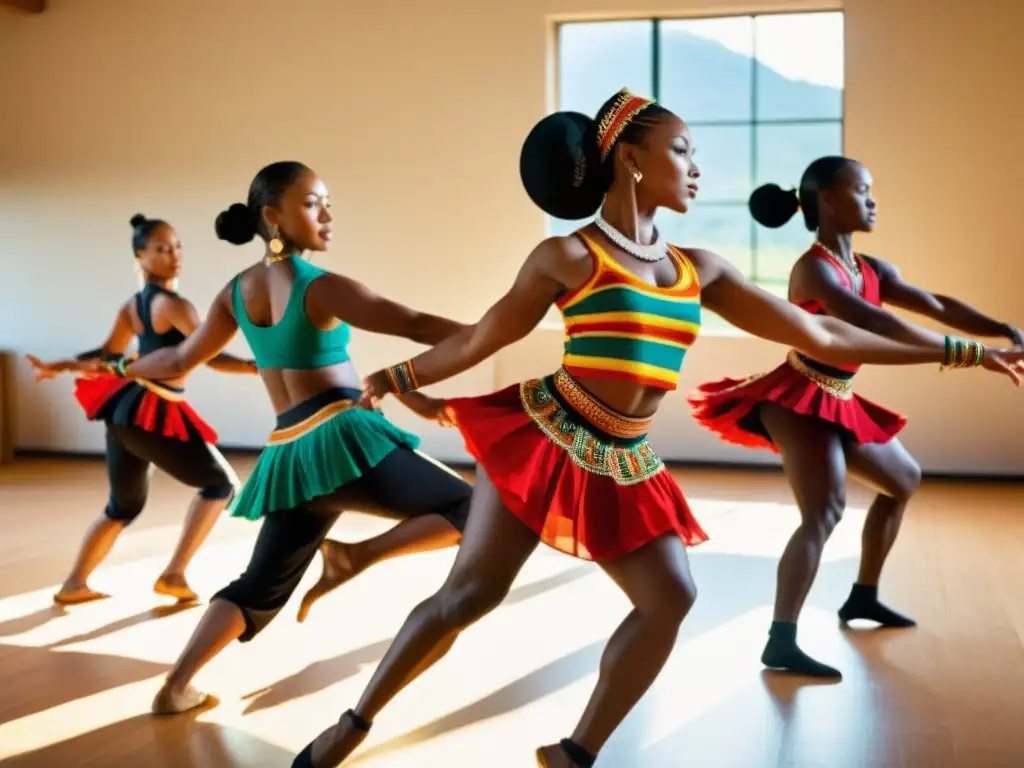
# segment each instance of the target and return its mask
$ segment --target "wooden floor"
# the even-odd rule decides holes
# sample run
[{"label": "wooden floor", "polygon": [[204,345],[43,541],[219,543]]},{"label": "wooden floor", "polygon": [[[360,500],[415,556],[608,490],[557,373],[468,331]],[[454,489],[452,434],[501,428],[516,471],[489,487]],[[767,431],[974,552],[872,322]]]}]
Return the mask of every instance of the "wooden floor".
[{"label": "wooden floor", "polygon": [[[686,471],[678,477],[713,540],[691,552],[701,595],[662,677],[611,740],[598,766],[745,768],[784,766],[836,768],[885,766],[999,768],[1024,764],[1024,486],[926,483],[910,512],[883,583],[884,597],[919,620],[919,628],[907,631],[840,631],[835,616],[855,573],[866,494],[853,491],[850,511],[831,542],[800,628],[805,649],[843,669],[846,678],[837,685],[813,685],[763,672],[758,661],[770,616],[776,558],[798,517],[780,475],[761,473]],[[408,610],[441,582],[453,557],[452,550],[383,564],[324,601],[305,626],[293,621],[296,601],[252,645],[231,647],[198,678],[222,703],[197,717],[154,719],[146,714],[153,693],[203,610],[170,611],[149,589],[173,545],[190,493],[157,473],[149,508],[97,573],[93,584],[116,595],[111,599],[65,611],[53,607],[49,597],[66,573],[83,531],[106,501],[103,465],[92,461],[28,460],[0,469],[0,760],[4,766],[281,767],[315,734],[353,704]],[[594,682],[602,643],[627,611],[623,597],[592,565],[540,551],[528,564],[503,607],[469,631],[446,659],[392,704],[351,766],[370,768],[474,767],[532,767],[532,748],[569,734]],[[192,584],[207,596],[242,570],[258,528],[253,523],[223,518],[193,566]],[[353,515],[339,523],[334,535],[353,540],[378,531],[388,523]],[[252,459],[235,461],[244,478]],[[318,574],[314,566],[299,591]]]}]

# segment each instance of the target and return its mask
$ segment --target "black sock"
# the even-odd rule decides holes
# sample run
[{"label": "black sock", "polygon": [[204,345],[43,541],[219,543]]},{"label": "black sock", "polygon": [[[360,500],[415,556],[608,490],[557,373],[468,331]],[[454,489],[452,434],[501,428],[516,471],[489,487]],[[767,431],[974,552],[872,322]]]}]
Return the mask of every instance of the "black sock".
[{"label": "black sock", "polygon": [[785,670],[804,675],[823,678],[841,677],[841,673],[836,669],[813,659],[801,650],[796,643],[796,623],[774,621],[769,632],[769,638],[761,657],[762,663],[769,668]]},{"label": "black sock", "polygon": [[575,765],[581,768],[592,768],[596,761],[596,757],[570,739],[562,739],[560,745],[564,752]]},{"label": "black sock", "polygon": [[877,586],[859,584],[855,583],[847,600],[839,611],[839,617],[844,623],[856,619],[863,619],[875,621],[886,627],[898,627],[903,628],[916,626],[916,621],[889,608],[878,601],[878,590]]}]

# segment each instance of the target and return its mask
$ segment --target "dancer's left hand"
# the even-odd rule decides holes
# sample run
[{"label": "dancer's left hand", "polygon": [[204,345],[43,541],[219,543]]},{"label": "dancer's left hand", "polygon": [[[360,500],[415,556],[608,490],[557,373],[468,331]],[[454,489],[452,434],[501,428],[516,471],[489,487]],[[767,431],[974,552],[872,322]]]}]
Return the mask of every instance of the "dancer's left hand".
[{"label": "dancer's left hand", "polygon": [[53,363],[47,363],[35,356],[30,354],[26,354],[26,358],[30,363],[34,370],[34,376],[37,383],[46,380],[56,377],[62,370]]},{"label": "dancer's left hand", "polygon": [[1005,336],[1010,339],[1014,346],[1019,347],[1024,346],[1024,333],[1019,329],[1013,326],[1007,326],[1007,330]]},{"label": "dancer's left hand", "polygon": [[368,409],[376,409],[381,401],[386,395],[391,394],[391,389],[390,380],[384,370],[379,370],[364,378],[363,383],[363,389],[360,401],[361,406]]}]

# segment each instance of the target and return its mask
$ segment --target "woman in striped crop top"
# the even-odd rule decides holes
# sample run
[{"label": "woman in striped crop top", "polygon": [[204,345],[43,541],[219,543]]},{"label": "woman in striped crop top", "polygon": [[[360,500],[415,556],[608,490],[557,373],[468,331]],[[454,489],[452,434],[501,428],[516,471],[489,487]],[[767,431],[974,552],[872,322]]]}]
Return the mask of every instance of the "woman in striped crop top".
[{"label": "woman in striped crop top", "polygon": [[[247,570],[217,593],[152,704],[155,714],[175,714],[203,705],[208,696],[190,685],[195,674],[232,641],[248,642],[258,635],[288,602],[312,560],[320,553],[324,565],[321,578],[300,603],[300,622],[315,600],[373,564],[395,557],[457,545],[468,513],[472,487],[453,471],[417,451],[420,439],[391,423],[380,411],[359,407],[361,381],[347,349],[351,326],[433,344],[464,327],[455,321],[411,310],[373,293],[363,284],[311,264],[302,254],[327,251],[333,230],[326,185],[313,171],[299,162],[276,162],[262,169],[251,182],[247,202],[234,204],[216,219],[217,236],[239,246],[258,236],[267,244],[261,259],[236,275],[217,295],[204,323],[182,344],[144,356],[123,370],[128,378],[162,379],[183,375],[221,351],[241,328],[252,350],[278,422],[246,482],[231,506],[233,515],[262,522]],[[325,539],[343,510],[383,513],[402,520],[382,535],[351,545]],[[440,402],[421,395],[403,402],[422,416],[437,418]]]},{"label": "woman in striped crop top", "polygon": [[[877,594],[882,568],[896,538],[906,504],[918,486],[921,469],[895,436],[904,427],[906,419],[852,392],[857,365],[831,366],[792,349],[784,362],[770,372],[744,379],[729,378],[704,384],[689,398],[697,420],[728,442],[780,453],[804,520],[786,546],[779,565],[774,621],[761,659],[766,666],[817,677],[841,677],[841,672],[806,655],[796,644],[797,619],[815,577],[824,545],[844,510],[847,474],[880,491],[868,512],[863,531],[863,549],[857,581],[838,615],[844,623],[860,618],[891,627],[912,627],[915,622],[880,603]],[[1006,337],[1016,344],[1024,343],[1020,330],[987,317],[957,299],[935,295],[904,282],[895,268],[884,261],[852,252],[852,234],[873,231],[877,208],[870,173],[862,164],[844,157],[830,156],[813,161],[804,173],[798,190],[785,191],[773,184],[758,188],[751,197],[750,208],[756,220],[766,227],[782,227],[801,207],[805,224],[818,238],[791,270],[789,299],[808,312],[836,317],[897,341],[943,344],[942,336],[909,323],[881,306],[886,302],[928,316],[951,327],[983,336]],[[965,353],[977,343],[966,342],[955,347]]]},{"label": "woman in striped crop top", "polygon": [[[701,308],[705,306],[752,333],[796,348],[831,365],[942,362],[942,341],[891,341],[832,318],[814,316],[753,286],[723,259],[707,250],[674,248],[660,241],[652,219],[660,206],[685,214],[696,194],[699,171],[693,159],[693,138],[683,120],[656,104],[623,91],[609,99],[595,118],[561,112],[543,119],[528,136],[521,155],[521,174],[530,197],[548,214],[574,221],[601,211],[596,221],[569,237],[547,238],[527,259],[510,290],[476,323],[411,360],[369,376],[363,394],[370,401],[391,392],[406,392],[462,372],[529,333],[555,303],[566,320],[564,363],[555,373],[482,396],[448,400],[448,409],[479,465],[471,516],[456,562],[441,590],[413,610],[356,706],[306,747],[294,765],[321,768],[338,764],[363,740],[376,715],[398,691],[445,653],[462,630],[499,604],[538,541],[576,557],[594,560],[623,590],[634,606],[606,646],[595,691],[571,737],[536,750],[537,764],[554,768],[591,765],[606,740],[655,679],[673,647],[680,624],[696,598],[685,549],[706,539],[675,482],[647,442],[647,430],[662,398],[676,386],[680,366],[699,329]],[[985,350],[985,364],[1002,370],[1024,353]]]}]

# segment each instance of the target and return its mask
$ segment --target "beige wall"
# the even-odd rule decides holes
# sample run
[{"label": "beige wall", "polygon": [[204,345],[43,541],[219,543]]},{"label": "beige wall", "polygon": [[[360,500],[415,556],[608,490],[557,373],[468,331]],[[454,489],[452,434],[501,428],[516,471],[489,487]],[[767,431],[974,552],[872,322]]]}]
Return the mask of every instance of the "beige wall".
[{"label": "beige wall", "polygon": [[[52,0],[41,18],[0,16],[0,259],[0,345],[49,357],[94,346],[103,338],[118,303],[135,289],[127,220],[136,211],[172,220],[186,241],[186,276],[181,289],[203,309],[233,272],[258,255],[258,248],[236,249],[214,239],[212,220],[217,211],[243,197],[252,174],[265,162],[293,157],[313,165],[331,186],[340,235],[326,263],[403,302],[472,321],[507,287],[524,255],[544,234],[544,221],[521,191],[517,170],[519,143],[548,105],[549,25],[553,14],[593,16],[620,13],[623,5],[607,0],[519,0],[515,2],[343,3],[332,0],[174,0]],[[869,164],[885,211],[878,232],[860,247],[898,262],[908,277],[979,303],[997,315],[1024,324],[1023,269],[1016,237],[1021,171],[1019,85],[1024,68],[1016,34],[1024,15],[1020,2],[981,0],[970,5],[936,0],[847,0],[847,152]],[[905,442],[929,470],[1024,472],[1024,393],[979,372],[938,373],[932,368],[864,370],[859,391],[910,416]],[[18,378],[18,444],[24,448],[100,449],[102,431],[81,419],[67,380],[36,387],[23,365]],[[258,381],[200,371],[190,384],[191,399],[232,445],[259,445],[273,418]],[[529,339],[438,390],[445,393],[475,393],[550,369],[558,360],[560,333],[541,329]],[[748,373],[774,365],[784,350],[748,337],[706,337],[692,352],[684,378],[684,390],[707,378]],[[692,424],[681,392],[666,402],[653,437],[666,459],[764,461],[771,457],[727,448]],[[650,0],[633,13],[689,14],[824,7],[819,3],[695,0]],[[358,335],[353,350],[364,372],[399,358],[413,348],[400,340]],[[427,426],[398,409],[395,418],[424,434],[426,447],[442,458],[464,457],[457,435]],[[231,350],[246,354],[241,338]]]}]

